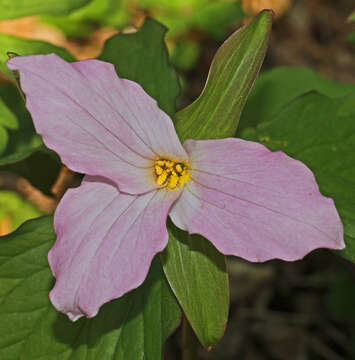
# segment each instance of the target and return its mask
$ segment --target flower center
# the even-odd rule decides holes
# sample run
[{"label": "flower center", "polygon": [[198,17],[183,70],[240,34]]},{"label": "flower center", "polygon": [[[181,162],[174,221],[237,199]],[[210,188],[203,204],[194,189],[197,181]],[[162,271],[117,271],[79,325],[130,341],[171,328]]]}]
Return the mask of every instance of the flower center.
[{"label": "flower center", "polygon": [[154,164],[154,173],[156,177],[156,181],[157,185],[162,185],[167,187],[171,189],[176,189],[185,184],[189,178],[189,173],[187,165],[181,162],[165,159],[157,159]]}]

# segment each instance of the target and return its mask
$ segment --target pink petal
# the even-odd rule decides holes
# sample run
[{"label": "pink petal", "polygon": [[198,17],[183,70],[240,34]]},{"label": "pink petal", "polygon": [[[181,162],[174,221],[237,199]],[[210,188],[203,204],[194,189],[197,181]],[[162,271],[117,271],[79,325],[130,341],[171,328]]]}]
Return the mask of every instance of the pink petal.
[{"label": "pink petal", "polygon": [[281,152],[271,152],[260,144],[237,139],[199,141],[189,140],[183,144],[190,156],[191,166],[191,179],[186,185],[182,195],[173,206],[170,215],[174,223],[179,227],[192,233],[201,234],[212,242],[218,250],[227,255],[236,255],[251,261],[264,261],[274,258],[289,260],[299,259],[314,249],[321,247],[340,249],[344,248],[343,227],[332,199],[322,196],[312,173],[305,165]]},{"label": "pink petal", "polygon": [[11,70],[20,70],[21,86],[26,95],[26,104],[32,116],[37,132],[41,134],[46,145],[57,152],[65,164],[73,170],[91,175],[102,176],[111,179],[119,186],[121,191],[134,194],[146,192],[156,187],[152,174],[152,160],[160,156],[166,156],[178,159],[186,159],[186,153],[179,141],[170,118],[158,107],[156,101],[146,94],[140,85],[128,80],[118,78],[113,65],[97,60],[91,60],[69,63],[52,54],[18,57],[11,59],[6,63]]},{"label": "pink petal", "polygon": [[168,234],[166,228],[166,219],[171,205],[179,195],[180,191],[168,191],[164,189],[150,192],[143,195],[135,196],[120,193],[113,184],[103,179],[87,176],[79,188],[69,190],[64,196],[55,213],[54,225],[57,236],[56,243],[49,253],[49,262],[53,273],[56,278],[56,284],[50,294],[51,301],[58,310],[65,313],[74,321],[82,316],[91,317],[96,315],[101,305],[111,300],[119,297],[131,290],[137,288],[144,280],[148,272],[152,260],[155,254],[163,250],[168,240]]}]

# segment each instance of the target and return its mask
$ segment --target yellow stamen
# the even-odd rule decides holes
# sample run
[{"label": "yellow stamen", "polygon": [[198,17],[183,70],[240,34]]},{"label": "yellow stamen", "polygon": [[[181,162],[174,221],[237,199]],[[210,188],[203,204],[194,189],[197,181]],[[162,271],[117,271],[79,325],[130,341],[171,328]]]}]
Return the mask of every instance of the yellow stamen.
[{"label": "yellow stamen", "polygon": [[179,178],[176,176],[171,176],[169,179],[168,183],[168,187],[172,189],[176,188],[179,181]]},{"label": "yellow stamen", "polygon": [[161,175],[163,172],[163,168],[157,165],[155,165],[155,171],[156,175]]},{"label": "yellow stamen", "polygon": [[166,182],[168,175],[166,171],[165,170],[162,174],[157,177],[157,181],[156,179],[158,185],[164,185],[165,181]]},{"label": "yellow stamen", "polygon": [[177,172],[181,174],[183,170],[182,166],[180,164],[176,164],[175,168]]},{"label": "yellow stamen", "polygon": [[189,177],[189,173],[188,166],[184,163],[176,161],[161,158],[155,161],[154,166],[154,173],[156,180],[157,185],[165,186],[173,190],[177,189],[183,185],[188,181]]}]

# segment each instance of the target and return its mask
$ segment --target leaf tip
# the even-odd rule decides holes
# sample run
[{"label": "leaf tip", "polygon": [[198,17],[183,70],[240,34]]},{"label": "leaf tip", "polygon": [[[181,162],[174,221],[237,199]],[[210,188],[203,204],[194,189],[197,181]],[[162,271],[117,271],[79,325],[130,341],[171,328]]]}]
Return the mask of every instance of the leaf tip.
[{"label": "leaf tip", "polygon": [[271,9],[264,9],[256,16],[255,20],[262,21],[269,24],[271,26],[272,23],[275,16],[275,12]]}]

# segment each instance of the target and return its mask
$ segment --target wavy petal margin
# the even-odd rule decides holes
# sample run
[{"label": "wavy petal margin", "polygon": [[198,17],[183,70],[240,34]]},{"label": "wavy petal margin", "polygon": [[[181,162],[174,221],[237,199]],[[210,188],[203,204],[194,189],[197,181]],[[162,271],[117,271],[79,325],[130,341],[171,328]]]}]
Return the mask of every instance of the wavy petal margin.
[{"label": "wavy petal margin", "polygon": [[115,185],[101,178],[86,176],[80,187],[68,190],[59,205],[55,214],[54,225],[57,236],[56,243],[49,253],[49,263],[57,282],[49,295],[54,306],[60,311],[66,313],[73,322],[82,316],[91,317],[96,315],[101,305],[124,294],[129,291],[138,287],[146,277],[152,260],[155,254],[163,250],[168,242],[168,235],[166,227],[166,219],[171,206],[179,195],[179,191],[156,190],[143,195],[135,196],[120,193]]},{"label": "wavy petal margin", "polygon": [[190,156],[191,170],[191,180],[186,186],[183,193],[173,206],[170,215],[174,223],[181,229],[200,234],[210,240],[218,250],[227,255],[235,255],[251,261],[264,261],[274,258],[286,260],[298,260],[316,248],[344,249],[343,226],[332,200],[321,195],[312,172],[302,163],[289,157],[281,152],[272,152],[260,144],[232,138],[220,140],[188,140],[183,144]]},{"label": "wavy petal margin", "polygon": [[74,171],[107,178],[115,182],[123,192],[134,194],[145,193],[157,187],[153,178],[153,161],[158,157],[166,156],[176,159],[186,160],[187,156],[177,136],[171,120],[158,106],[155,100],[145,93],[141,86],[135,82],[118,77],[112,64],[97,60],[88,60],[69,63],[54,54],[47,55],[19,56],[8,60],[7,64],[9,68],[20,72],[21,87],[26,95],[26,105],[32,116],[36,130],[42,137],[47,146],[58,153],[65,164]]}]

